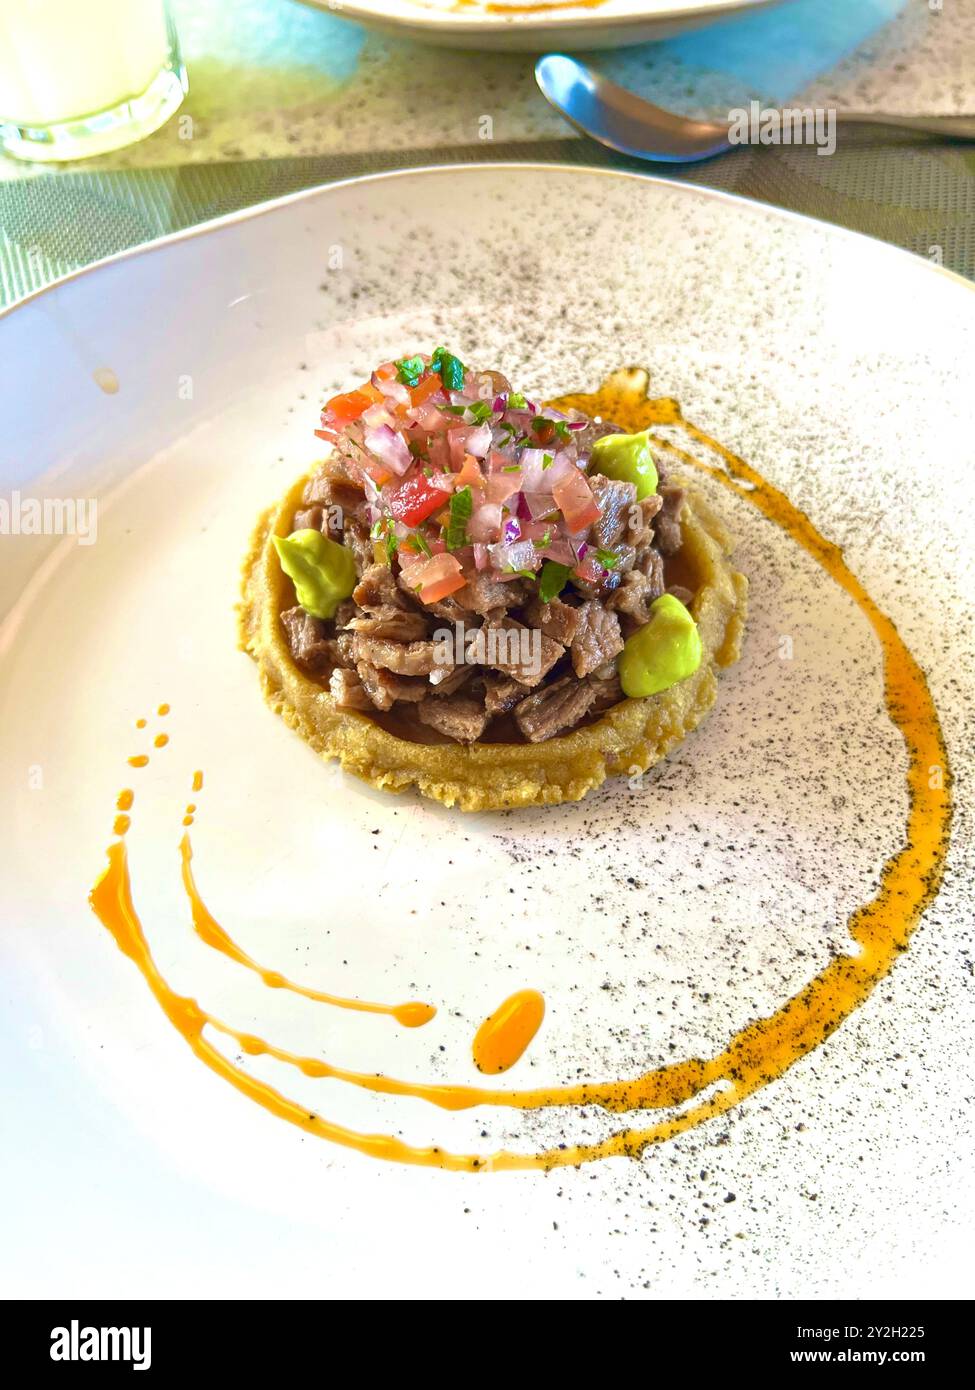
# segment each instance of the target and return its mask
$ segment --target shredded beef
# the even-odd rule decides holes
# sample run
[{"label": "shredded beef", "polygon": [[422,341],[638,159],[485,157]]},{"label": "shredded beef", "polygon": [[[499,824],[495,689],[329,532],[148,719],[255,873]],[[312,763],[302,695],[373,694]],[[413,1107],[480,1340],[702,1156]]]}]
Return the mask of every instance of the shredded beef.
[{"label": "shredded beef", "polygon": [[655,590],[654,578],[634,569],[624,575],[618,588],[607,600],[606,608],[625,614],[641,626],[648,622],[650,617],[650,605],[659,595]]},{"label": "shredded beef", "polygon": [[339,707],[366,710],[372,708],[372,704],[357,672],[343,668],[336,668],[331,675],[329,684],[330,692]]},{"label": "shredded beef", "polygon": [[623,539],[639,553],[653,541],[653,520],[662,507],[662,500],[658,494],[654,493],[638,502],[634,508],[628,513],[623,532]]},{"label": "shredded beef", "polygon": [[390,569],[380,564],[371,564],[362,574],[352,596],[355,604],[370,613],[377,613],[392,605],[407,610],[406,600]]},{"label": "shredded beef", "polygon": [[296,511],[292,521],[292,530],[297,531],[306,529],[321,530],[324,513],[322,507],[318,506],[307,508]]},{"label": "shredded beef", "polygon": [[417,703],[426,698],[429,688],[427,681],[421,677],[406,677],[396,675],[386,669],[379,668],[366,661],[356,662],[356,670],[370,699],[377,709],[387,712],[396,702]]},{"label": "shredded beef", "polygon": [[408,643],[428,637],[428,623],[422,613],[410,612],[402,608],[387,605],[377,609],[372,615],[352,619],[348,624],[349,629],[366,637],[373,637]]},{"label": "shredded beef", "polygon": [[485,707],[490,716],[507,713],[525,697],[525,686],[512,678],[488,671],[484,677],[485,689]]},{"label": "shredded beef", "polygon": [[436,669],[433,641],[415,641],[406,643],[361,635],[357,633],[353,641],[353,652],[356,666],[362,661],[403,676],[428,675]]},{"label": "shredded beef", "polygon": [[655,522],[655,539],[657,550],[665,557],[675,554],[680,548],[682,541],[680,514],[684,498],[684,489],[671,483],[660,483],[659,488],[662,499],[662,505]]},{"label": "shredded beef", "polygon": [[532,627],[540,628],[545,635],[564,647],[570,646],[576,631],[579,619],[579,610],[557,597],[544,604],[536,597],[524,607],[524,620]]},{"label": "shredded beef", "polygon": [[323,621],[308,614],[299,605],[281,613],[281,620],[290,650],[297,663],[310,672],[315,674],[326,672],[338,663],[339,656],[336,641],[327,637],[327,627]]},{"label": "shredded beef", "polygon": [[503,611],[520,605],[525,600],[526,592],[524,584],[518,580],[505,581],[499,580],[486,573],[475,572],[466,585],[452,596],[462,609],[484,616],[499,610]]},{"label": "shredded beef", "polygon": [[607,667],[601,669],[588,677],[587,682],[595,697],[588,713],[600,713],[620,702],[624,698],[619,676],[614,664],[610,663]]},{"label": "shredded beef", "polygon": [[421,721],[456,741],[467,743],[476,741],[484,731],[489,717],[482,701],[464,694],[445,697],[429,697],[420,704],[417,712]]},{"label": "shredded beef", "polygon": [[579,625],[571,648],[573,668],[577,677],[584,677],[604,665],[621,651],[624,646],[619,621],[615,613],[608,611],[596,600],[588,600],[579,611]]},{"label": "shredded beef", "polygon": [[539,630],[530,628],[514,620],[504,618],[485,625],[478,633],[475,648],[478,662],[512,677],[524,686],[535,687],[563,654],[563,648]]},{"label": "shredded beef", "polygon": [[560,732],[574,727],[588,712],[595,698],[595,692],[587,682],[581,682],[570,674],[524,699],[515,707],[514,718],[524,737],[531,743],[541,742]]},{"label": "shredded beef", "polygon": [[601,549],[610,549],[619,541],[630,518],[630,510],[636,506],[636,487],[633,483],[607,478],[600,474],[593,474],[590,479],[590,486],[602,513],[601,517],[592,525],[592,544]]}]

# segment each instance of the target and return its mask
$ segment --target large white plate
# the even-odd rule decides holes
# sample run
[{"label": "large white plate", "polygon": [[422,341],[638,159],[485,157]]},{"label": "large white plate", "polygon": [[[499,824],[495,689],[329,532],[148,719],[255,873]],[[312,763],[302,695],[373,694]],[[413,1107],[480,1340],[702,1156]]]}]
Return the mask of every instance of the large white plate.
[{"label": "large white plate", "polygon": [[489,5],[476,0],[343,0],[339,5],[327,0],[304,0],[309,4],[359,21],[381,31],[434,44],[455,47],[539,51],[545,48],[608,48],[665,38],[760,8],[783,3],[783,0],[592,0],[588,3],[511,3],[501,0]]},{"label": "large white plate", "polygon": [[[703,190],[599,171],[504,166],[411,172],[314,190],[117,259],[48,290],[0,319],[2,495],[98,499],[98,542],[3,536],[0,722],[4,818],[4,1264],[9,1292],[570,1297],[961,1294],[970,1280],[972,1115],[970,736],[973,506],[972,289],[958,279],[882,244]],[[84,901],[104,858],[118,788],[137,789],[130,843],[135,894],[154,949],[171,982],[238,1026],[344,1065],[420,1079],[476,1082],[469,1047],[475,1024],[515,987],[536,986],[548,1000],[545,1027],[503,1087],[616,1075],[719,1049],[738,1027],[778,1006],[845,944],[847,917],[904,837],[904,747],[881,708],[879,652],[864,620],[830,580],[744,502],[719,492],[753,588],[747,648],[705,726],[637,788],[613,782],[576,807],[470,818],[415,800],[386,798],[328,769],[262,705],[252,664],[234,646],[238,565],[256,515],[316,456],[316,403],[384,358],[438,340],[542,393],[593,386],[621,363],[647,364],[657,387],[803,505],[898,625],[927,671],[949,741],[960,805],[949,877],[903,960],[835,1037],[737,1110],[644,1157],[555,1172],[464,1176],[379,1163],[307,1137],[254,1106],[194,1060]],[[264,1061],[249,1064],[330,1118],[453,1148],[528,1148],[606,1133],[620,1122],[598,1112],[444,1111],[293,1075]],[[441,1005],[434,1023],[412,1032],[272,991],[194,937],[178,887],[178,825],[194,768],[207,773],[194,829],[197,877],[216,915],[255,956],[313,986]],[[138,772],[125,763],[164,724],[172,741]]]}]

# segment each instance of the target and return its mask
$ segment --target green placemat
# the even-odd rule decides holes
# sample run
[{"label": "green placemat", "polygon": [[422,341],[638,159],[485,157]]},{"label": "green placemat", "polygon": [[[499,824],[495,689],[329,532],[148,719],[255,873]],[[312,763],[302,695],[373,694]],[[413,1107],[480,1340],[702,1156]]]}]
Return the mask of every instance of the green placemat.
[{"label": "green placemat", "polygon": [[0,183],[0,304],[7,305],[75,268],[173,231],[307,187],[367,173],[433,164],[520,160],[613,166],[731,191],[884,239],[975,279],[975,153],[963,146],[901,138],[894,134],[863,131],[847,137],[833,156],[821,157],[813,147],[743,148],[713,162],[683,167],[654,166],[615,156],[587,140],[573,139],[481,144],[420,150],[198,164],[112,172],[79,170]]}]

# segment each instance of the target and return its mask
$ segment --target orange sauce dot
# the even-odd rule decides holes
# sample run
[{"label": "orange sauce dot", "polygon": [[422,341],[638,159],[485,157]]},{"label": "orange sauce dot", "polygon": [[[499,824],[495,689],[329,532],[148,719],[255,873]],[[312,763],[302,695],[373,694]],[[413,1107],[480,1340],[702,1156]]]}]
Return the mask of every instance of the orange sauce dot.
[{"label": "orange sauce dot", "polygon": [[195,803],[188,803],[185,809],[185,814],[190,815],[194,813],[197,808]]},{"label": "orange sauce dot", "polygon": [[123,789],[118,796],[116,806],[118,811],[127,811],[131,809],[134,801],[134,792],[130,789]]},{"label": "orange sauce dot", "polygon": [[136,728],[141,729],[146,727],[146,722],[147,722],[144,718],[136,719]]},{"label": "orange sauce dot", "polygon": [[190,814],[188,814],[183,817],[182,824],[185,828],[191,826],[194,822],[194,817]]},{"label": "orange sauce dot", "polygon": [[113,828],[114,833],[118,836],[123,836],[128,830],[130,826],[130,817],[124,814],[120,814],[115,817]]},{"label": "orange sauce dot", "polygon": [[154,746],[158,748],[165,747],[169,740],[169,736],[164,733],[159,733],[154,740]]},{"label": "orange sauce dot", "polygon": [[141,754],[139,755],[134,755],[127,760],[130,766],[137,768],[145,767],[149,762],[149,755]]},{"label": "orange sauce dot", "polygon": [[203,772],[198,770],[193,773],[192,788],[193,792],[198,792],[202,789],[203,783]]},{"label": "orange sauce dot", "polygon": [[522,990],[510,996],[482,1023],[473,1041],[473,1058],[476,1066],[483,1073],[500,1073],[506,1071],[519,1060],[535,1036],[544,1018],[545,1007],[542,995],[533,990]]},{"label": "orange sauce dot", "polygon": [[171,706],[167,703],[162,703],[157,710],[157,715],[163,717],[167,715],[170,711]]}]

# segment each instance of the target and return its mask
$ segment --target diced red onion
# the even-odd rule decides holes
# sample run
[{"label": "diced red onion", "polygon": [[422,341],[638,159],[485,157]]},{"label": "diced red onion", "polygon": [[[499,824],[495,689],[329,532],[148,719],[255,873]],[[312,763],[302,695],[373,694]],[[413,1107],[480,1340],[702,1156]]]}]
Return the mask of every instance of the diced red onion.
[{"label": "diced red onion", "polygon": [[489,546],[489,552],[494,567],[501,572],[509,569],[520,570],[537,568],[538,556],[534,544],[530,541],[518,541],[510,544],[504,543]]},{"label": "diced red onion", "polygon": [[509,545],[520,539],[521,535],[521,527],[518,521],[515,517],[510,517],[502,524],[502,539],[505,544]]},{"label": "diced red onion", "polygon": [[549,516],[558,510],[551,493],[527,493],[523,494],[528,513],[532,520],[539,520]]},{"label": "diced red onion", "polygon": [[473,547],[475,568],[478,570],[483,570],[489,567],[489,555],[487,545],[480,543],[476,543]]},{"label": "diced red onion", "polygon": [[507,392],[496,396],[493,402],[492,407],[493,413],[499,414],[503,413],[506,408],[507,402]]},{"label": "diced red onion", "polygon": [[492,473],[486,481],[485,500],[491,503],[504,503],[519,491],[521,484],[520,473]]},{"label": "diced red onion", "polygon": [[501,526],[501,503],[485,502],[475,509],[467,526],[468,535],[471,541],[477,543],[486,543],[493,542],[496,538]]},{"label": "diced red onion", "polygon": [[366,449],[399,476],[405,474],[412,462],[412,457],[403,436],[387,425],[383,425],[378,428],[367,430],[364,439]]},{"label": "diced red onion", "polygon": [[570,543],[564,540],[554,540],[548,545],[539,550],[542,557],[567,566],[574,566],[576,562],[576,556]]},{"label": "diced red onion", "polygon": [[394,377],[381,376],[378,371],[372,374],[370,383],[385,396],[392,399],[398,403],[406,405],[410,404],[411,398],[408,389]]}]

